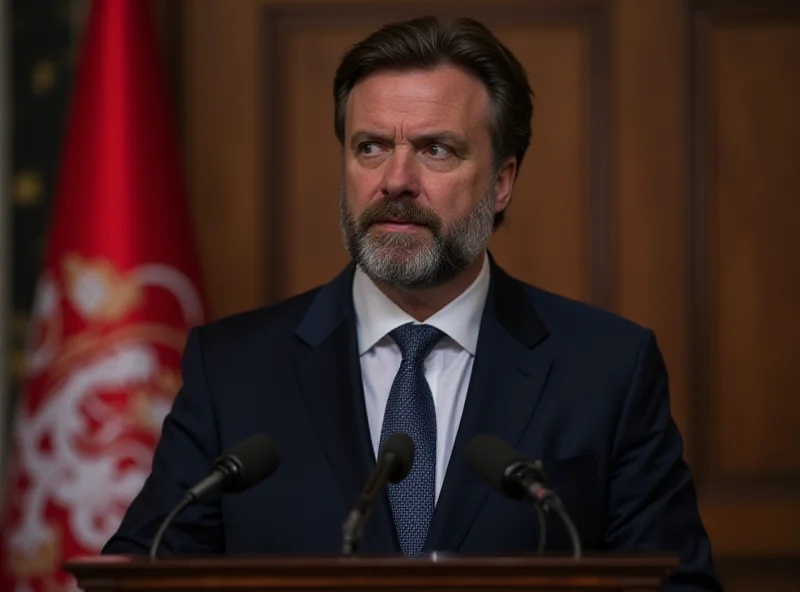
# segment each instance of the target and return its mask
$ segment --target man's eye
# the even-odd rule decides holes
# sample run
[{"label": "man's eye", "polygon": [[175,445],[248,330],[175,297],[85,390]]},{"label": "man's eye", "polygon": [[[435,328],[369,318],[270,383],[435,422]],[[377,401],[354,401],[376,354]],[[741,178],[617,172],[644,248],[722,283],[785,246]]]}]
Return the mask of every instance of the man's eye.
[{"label": "man's eye", "polygon": [[447,158],[454,153],[447,147],[443,145],[439,144],[431,144],[425,151],[432,157],[436,159],[443,159]]},{"label": "man's eye", "polygon": [[365,142],[360,145],[360,153],[366,156],[375,156],[381,152],[381,147],[379,143],[373,142]]}]

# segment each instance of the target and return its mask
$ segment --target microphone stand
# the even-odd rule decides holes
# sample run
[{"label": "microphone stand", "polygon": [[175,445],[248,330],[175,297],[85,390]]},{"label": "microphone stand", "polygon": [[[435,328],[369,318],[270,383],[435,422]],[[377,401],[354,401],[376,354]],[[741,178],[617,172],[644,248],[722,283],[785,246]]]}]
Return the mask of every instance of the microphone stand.
[{"label": "microphone stand", "polygon": [[580,558],[582,553],[581,541],[576,527],[570,517],[561,499],[553,492],[547,506],[554,511],[560,518],[564,524],[567,530],[571,540],[573,549],[573,557],[576,559]]},{"label": "microphone stand", "polygon": [[532,478],[531,474],[541,476],[541,481],[545,480],[541,462],[537,461],[533,463],[524,462],[511,469],[510,473],[524,473],[526,478],[519,480],[525,482],[525,489],[528,497],[537,510],[537,516],[540,526],[539,550],[540,554],[544,550],[546,534],[545,527],[544,512],[552,511],[558,515],[566,528],[571,541],[573,556],[576,560],[582,556],[582,543],[576,527],[559,496],[553,491],[547,488],[540,482],[540,478]]},{"label": "microphone stand", "polygon": [[196,499],[194,495],[191,492],[186,494],[167,516],[163,521],[158,530],[151,544],[149,552],[149,556],[151,560],[155,560],[158,554],[158,550],[165,532],[179,513]]},{"label": "microphone stand", "polygon": [[377,498],[388,485],[389,481],[389,476],[394,467],[395,454],[390,452],[384,458],[384,462],[379,463],[367,482],[356,503],[349,513],[342,527],[343,537],[342,535],[341,553],[345,555],[353,555],[358,553],[363,538],[365,525],[371,515]]},{"label": "microphone stand", "polygon": [[537,548],[537,554],[541,555],[544,551],[546,543],[546,521],[544,511],[541,504],[536,503],[534,507],[536,511],[539,528],[540,532],[539,536],[539,540]]},{"label": "microphone stand", "polygon": [[528,486],[529,495],[538,511],[537,512],[539,519],[541,532],[539,544],[541,553],[544,547],[545,533],[543,510],[545,512],[553,511],[557,514],[565,526],[571,541],[573,553],[573,557],[577,559],[581,557],[582,553],[582,544],[579,534],[562,501],[556,493],[542,486],[535,482]]}]

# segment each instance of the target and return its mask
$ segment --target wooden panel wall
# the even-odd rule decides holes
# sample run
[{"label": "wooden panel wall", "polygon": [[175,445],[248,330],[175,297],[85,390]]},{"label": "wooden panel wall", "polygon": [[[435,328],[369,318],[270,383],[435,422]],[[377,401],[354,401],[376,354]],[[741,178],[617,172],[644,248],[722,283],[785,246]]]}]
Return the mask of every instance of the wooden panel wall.
[{"label": "wooden panel wall", "polygon": [[708,24],[700,41],[706,43],[708,73],[697,84],[705,84],[708,129],[703,130],[710,142],[704,146],[708,177],[697,198],[698,208],[705,201],[707,229],[706,274],[710,331],[710,386],[712,414],[718,421],[713,427],[712,466],[722,474],[749,475],[800,475],[800,457],[785,454],[800,431],[800,398],[787,396],[795,387],[796,338],[800,331],[800,274],[792,259],[800,250],[800,157],[797,144],[800,137],[800,20],[790,22],[768,14],[763,22],[748,24],[736,19]]},{"label": "wooden panel wall", "polygon": [[[786,589],[796,589],[800,580],[797,558],[800,553],[800,412],[794,368],[792,342],[800,326],[796,306],[800,276],[791,263],[800,246],[800,209],[796,197],[800,189],[800,169],[795,144],[800,134],[800,119],[795,104],[800,98],[800,6],[795,2],[691,2],[687,15],[688,45],[687,65],[689,118],[687,158],[689,176],[687,189],[690,296],[687,352],[690,356],[691,416],[694,462],[703,494],[703,509],[723,561],[738,576],[731,589],[773,589],[758,581],[766,574]],[[764,557],[763,567],[751,558]]]},{"label": "wooden panel wall", "polygon": [[265,66],[261,55],[258,23],[259,3],[255,0],[220,1],[201,0],[184,3],[185,73],[186,84],[184,110],[187,175],[206,288],[213,314],[217,318],[264,303],[265,218],[262,171],[271,157],[263,145],[260,122],[269,103],[261,88]]},{"label": "wooden panel wall", "polygon": [[794,376],[794,337],[800,330],[795,304],[800,296],[800,275],[793,260],[800,247],[800,161],[795,144],[800,136],[800,5],[793,0],[458,0],[373,2],[369,0],[193,0],[182,3],[180,66],[189,179],[207,286],[216,317],[264,304],[324,282],[341,268],[346,257],[338,229],[339,149],[333,133],[332,76],[343,48],[386,21],[426,13],[474,15],[488,24],[524,62],[537,95],[533,143],[518,184],[506,226],[491,244],[498,261],[514,274],[548,289],[603,306],[654,329],[669,366],[673,411],[685,438],[686,454],[695,469],[703,513],[727,591],[796,590],[800,574],[800,410]]}]

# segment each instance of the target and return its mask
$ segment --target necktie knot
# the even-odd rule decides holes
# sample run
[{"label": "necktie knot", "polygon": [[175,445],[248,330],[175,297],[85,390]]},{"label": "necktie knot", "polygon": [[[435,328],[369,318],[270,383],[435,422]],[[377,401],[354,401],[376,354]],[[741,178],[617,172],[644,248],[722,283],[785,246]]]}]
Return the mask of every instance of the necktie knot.
[{"label": "necktie knot", "polygon": [[393,330],[389,335],[397,344],[401,352],[403,360],[415,364],[423,362],[435,345],[443,338],[445,334],[434,326],[422,324],[408,323]]}]

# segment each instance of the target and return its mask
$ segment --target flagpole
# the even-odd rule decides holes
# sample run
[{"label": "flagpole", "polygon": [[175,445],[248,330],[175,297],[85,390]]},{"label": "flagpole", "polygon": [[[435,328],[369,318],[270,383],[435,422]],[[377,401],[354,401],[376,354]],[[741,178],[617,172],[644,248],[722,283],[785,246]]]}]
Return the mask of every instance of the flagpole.
[{"label": "flagpole", "polygon": [[[0,9],[0,479],[4,479],[6,466],[7,446],[10,436],[7,429],[9,422],[9,395],[10,391],[9,360],[9,341],[10,337],[9,320],[11,315],[9,294],[10,256],[11,246],[9,220],[10,198],[9,192],[10,182],[9,178],[10,154],[10,115],[9,102],[10,66],[8,57],[10,53],[10,11],[9,2],[0,2]],[[0,508],[3,501],[5,487],[0,486]]]}]

